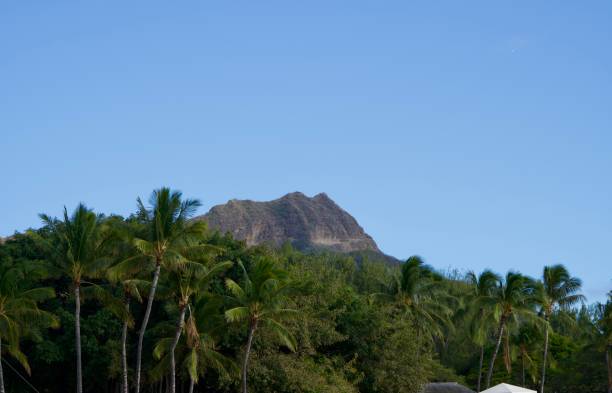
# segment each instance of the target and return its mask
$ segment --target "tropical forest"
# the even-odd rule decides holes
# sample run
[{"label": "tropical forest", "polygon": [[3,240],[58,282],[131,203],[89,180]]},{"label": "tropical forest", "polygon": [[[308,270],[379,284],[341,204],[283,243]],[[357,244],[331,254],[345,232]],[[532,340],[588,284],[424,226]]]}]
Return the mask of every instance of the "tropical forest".
[{"label": "tropical forest", "polygon": [[40,227],[19,232],[0,240],[0,393],[190,393],[194,392],[287,393],[420,393],[429,382],[456,382],[478,392],[503,381],[546,393],[610,392],[612,388],[612,292],[606,301],[591,302],[583,295],[581,279],[561,264],[542,264],[539,276],[530,277],[508,267],[507,271],[480,271],[438,270],[428,265],[426,254],[395,262],[367,253],[298,250],[290,241],[278,246],[249,244],[193,218],[201,202],[169,188],[159,188],[146,199],[137,198],[135,211],[127,217],[100,214],[84,204],[65,208],[59,217],[40,214]]}]

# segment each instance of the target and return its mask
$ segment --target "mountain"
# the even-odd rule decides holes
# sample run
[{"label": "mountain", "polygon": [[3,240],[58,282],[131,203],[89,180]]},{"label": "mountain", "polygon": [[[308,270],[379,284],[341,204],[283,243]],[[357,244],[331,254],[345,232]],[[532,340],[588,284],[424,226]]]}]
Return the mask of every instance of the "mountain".
[{"label": "mountain", "polygon": [[293,192],[275,200],[264,202],[245,200],[231,200],[225,204],[216,206],[204,215],[194,218],[198,220],[205,220],[211,229],[216,229],[223,233],[229,232],[237,239],[244,240],[248,245],[267,244],[279,246],[288,241],[296,248],[303,251],[320,250],[327,250],[345,253],[353,253],[362,252],[366,255],[377,255],[384,256],[373,239],[363,229],[353,217],[339,206],[324,193],[309,197],[300,192]]}]

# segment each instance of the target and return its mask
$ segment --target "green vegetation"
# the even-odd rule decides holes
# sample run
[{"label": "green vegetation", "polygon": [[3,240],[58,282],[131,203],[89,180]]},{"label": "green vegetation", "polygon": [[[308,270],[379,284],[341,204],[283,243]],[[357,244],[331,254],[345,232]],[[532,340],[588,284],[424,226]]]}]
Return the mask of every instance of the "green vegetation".
[{"label": "green vegetation", "polygon": [[130,217],[101,216],[81,205],[61,220],[42,215],[44,227],[13,236],[0,244],[0,393],[57,392],[73,391],[90,393],[139,392],[366,393],[417,393],[427,381],[456,381],[477,389],[503,381],[549,392],[610,392],[612,385],[612,292],[606,304],[586,305],[580,293],[581,282],[560,265],[544,267],[542,278],[532,278],[513,271],[502,276],[490,271],[479,273],[438,272],[415,255],[399,266],[375,259],[372,254],[354,255],[297,252],[289,243],[277,250],[261,246],[251,248],[225,234],[209,231],[203,223],[188,220],[200,204],[166,188],[153,192],[148,208],[138,199],[138,211]]}]

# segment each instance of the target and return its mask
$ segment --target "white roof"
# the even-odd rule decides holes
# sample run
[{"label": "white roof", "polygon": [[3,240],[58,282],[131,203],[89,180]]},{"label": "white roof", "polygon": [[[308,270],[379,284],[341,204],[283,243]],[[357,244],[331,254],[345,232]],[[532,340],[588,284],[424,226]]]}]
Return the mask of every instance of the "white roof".
[{"label": "white roof", "polygon": [[482,393],[516,393],[520,392],[525,393],[537,393],[536,391],[504,383],[500,384],[481,392]]}]

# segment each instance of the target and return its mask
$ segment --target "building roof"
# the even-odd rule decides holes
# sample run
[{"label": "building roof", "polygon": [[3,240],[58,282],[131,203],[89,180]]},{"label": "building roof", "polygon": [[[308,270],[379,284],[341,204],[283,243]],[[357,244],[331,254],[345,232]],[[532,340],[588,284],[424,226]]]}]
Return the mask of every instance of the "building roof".
[{"label": "building roof", "polygon": [[504,383],[501,383],[480,393],[537,393],[536,391],[517,386],[512,385]]},{"label": "building roof", "polygon": [[436,383],[430,383],[426,384],[424,388],[423,393],[474,393],[473,391],[466,387],[455,382],[438,382]]}]

